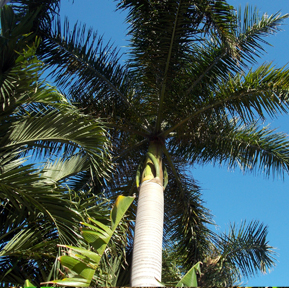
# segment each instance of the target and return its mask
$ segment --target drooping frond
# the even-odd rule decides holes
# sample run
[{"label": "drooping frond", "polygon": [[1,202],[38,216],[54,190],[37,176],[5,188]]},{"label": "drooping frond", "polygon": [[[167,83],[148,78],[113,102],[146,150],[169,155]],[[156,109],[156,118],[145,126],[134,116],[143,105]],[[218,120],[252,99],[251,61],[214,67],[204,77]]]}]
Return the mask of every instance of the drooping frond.
[{"label": "drooping frond", "polygon": [[77,175],[79,173],[85,171],[89,171],[88,159],[85,157],[76,154],[71,157],[67,159],[57,159],[53,162],[47,163],[45,165],[42,169],[43,173],[42,172],[43,177],[47,179],[46,181],[50,181],[49,180],[57,182],[64,181],[66,178]]},{"label": "drooping frond", "polygon": [[185,166],[180,160],[180,164],[177,157],[174,162],[171,158],[168,158],[166,152],[166,158],[170,179],[165,191],[165,227],[164,244],[171,248],[174,247],[176,253],[183,256],[182,259],[182,265],[188,269],[194,264],[201,260],[206,250],[207,250],[213,234],[208,225],[213,224],[211,212],[205,207],[202,199],[201,198],[200,188],[194,181],[184,174]]},{"label": "drooping frond", "polygon": [[[109,218],[109,209],[111,205],[110,201],[100,196],[95,196],[89,190],[85,193],[80,191],[78,192],[69,191],[65,194],[54,195],[55,204],[54,209],[50,209],[52,215],[56,217],[57,223],[63,223],[63,225],[58,227],[41,211],[36,208],[30,203],[32,209],[30,213],[27,205],[21,205],[21,209],[15,209],[12,202],[7,202],[3,205],[0,205],[0,221],[1,225],[0,250],[0,259],[1,283],[22,283],[23,279],[29,279],[35,285],[39,285],[40,282],[47,281],[59,277],[59,265],[53,264],[59,252],[56,244],[58,243],[77,245],[86,245],[83,240],[80,234],[79,225],[79,221],[87,221],[89,216],[104,222]],[[116,243],[120,243],[123,239],[122,231],[116,231]],[[47,201],[52,195],[43,193],[42,200]],[[58,233],[65,234],[68,236],[67,240],[60,238]],[[62,201],[61,206],[58,207],[58,201]],[[125,227],[124,223],[121,227]]]},{"label": "drooping frond", "polygon": [[129,107],[129,102],[123,90],[126,87],[121,85],[125,77],[125,72],[119,63],[119,56],[117,51],[109,42],[107,45],[103,44],[102,37],[90,29],[86,29],[86,26],[77,24],[71,29],[66,18],[63,29],[59,18],[52,27],[50,34],[44,35],[44,41],[39,53],[43,60],[53,66],[51,74],[56,77],[56,83],[65,89],[69,86],[69,92],[76,98],[84,97],[88,98],[99,95],[109,99],[117,96],[121,102]]},{"label": "drooping frond", "polygon": [[[273,174],[279,174],[284,175],[289,167],[289,144],[287,135],[276,132],[276,130],[269,129],[269,127],[259,127],[256,123],[248,126],[243,125],[232,128],[231,132],[224,134],[224,138],[218,143],[225,153],[224,157],[228,158],[229,165],[233,166],[237,164],[245,171],[254,169],[268,175]],[[228,145],[232,146],[228,149]]]},{"label": "drooping frond", "polygon": [[[6,136],[1,142],[3,148],[8,149],[14,149],[22,147],[33,150],[33,153],[46,156],[50,154],[55,155],[62,151],[63,158],[74,154],[78,148],[81,153],[85,153],[90,160],[93,168],[101,176],[102,167],[107,167],[108,162],[104,161],[109,148],[104,145],[105,134],[103,129],[96,121],[90,122],[91,120],[85,116],[78,115],[71,113],[64,114],[57,111],[53,111],[44,115],[39,114],[34,116],[30,116],[24,117],[20,120],[14,122]],[[102,161],[97,160],[102,159]]]},{"label": "drooping frond", "polygon": [[64,191],[64,188],[58,186],[55,181],[50,180],[50,183],[40,176],[39,172],[30,165],[19,165],[24,162],[22,159],[17,159],[7,161],[7,151],[5,154],[2,152],[1,168],[2,172],[0,176],[1,184],[0,198],[3,205],[12,206],[9,208],[17,211],[21,216],[23,209],[34,213],[34,211],[39,211],[39,213],[43,213],[47,219],[51,222],[58,231],[62,240],[74,239],[78,234],[78,232],[71,230],[67,224],[76,217],[67,205],[67,200],[61,196]]},{"label": "drooping frond", "polygon": [[228,232],[215,235],[213,243],[208,251],[206,256],[203,260],[202,271],[198,283],[201,286],[217,287],[238,286],[242,285],[241,281],[243,277],[250,278],[248,277],[256,276],[259,272],[266,273],[275,265],[275,258],[276,254],[273,247],[268,244],[267,233],[267,227],[258,221],[252,221],[248,224],[243,221],[239,227],[232,223]]},{"label": "drooping frond", "polygon": [[211,95],[215,104],[212,104],[212,107],[205,107],[204,110],[208,109],[218,109],[218,105],[221,109],[226,108],[232,116],[237,115],[245,121],[248,119],[251,120],[254,118],[254,114],[258,114],[260,117],[265,118],[265,113],[272,117],[279,113],[287,112],[288,108],[288,101],[287,101],[289,89],[289,70],[285,68],[276,69],[269,64],[263,64],[254,71],[249,71],[247,75],[242,74],[238,74],[232,78],[229,78],[228,82],[219,84],[215,92],[215,95]]},{"label": "drooping frond", "polygon": [[[133,83],[137,80],[120,64],[118,51],[109,43],[105,45],[100,35],[83,25],[76,24],[71,32],[68,21],[65,20],[63,28],[60,19],[53,26],[49,33],[43,35],[44,41],[39,50],[39,55],[44,61],[50,65],[50,69],[51,75],[55,80],[59,87],[63,88],[70,99],[74,102],[86,113],[90,113],[97,117],[107,118],[111,120],[111,125],[125,129],[138,130],[143,133],[147,131],[148,126],[143,111],[140,111],[134,107],[135,103],[139,103],[139,96],[136,92],[137,86]],[[119,124],[119,119],[125,114],[127,119]]]}]

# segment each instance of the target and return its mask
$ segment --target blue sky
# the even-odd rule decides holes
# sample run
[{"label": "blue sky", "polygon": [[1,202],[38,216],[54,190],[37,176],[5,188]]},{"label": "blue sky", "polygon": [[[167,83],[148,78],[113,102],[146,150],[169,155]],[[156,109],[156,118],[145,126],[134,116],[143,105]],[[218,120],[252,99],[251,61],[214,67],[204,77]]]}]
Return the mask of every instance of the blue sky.
[{"label": "blue sky", "polygon": [[[200,183],[203,190],[203,198],[206,202],[206,206],[211,210],[217,225],[217,231],[227,231],[230,223],[239,224],[243,221],[259,220],[268,226],[268,237],[270,246],[276,247],[278,264],[271,273],[246,280],[245,278],[244,286],[289,286],[288,270],[289,248],[288,242],[289,232],[289,176],[285,176],[284,181],[278,177],[271,177],[267,178],[263,175],[245,174],[238,170],[230,171],[225,167],[214,167],[210,165],[194,167],[191,172],[193,177]],[[72,25],[77,20],[98,31],[100,35],[104,34],[104,42],[111,40],[124,53],[128,44],[126,36],[125,13],[115,12],[115,4],[113,0],[73,0],[62,0],[61,15],[67,15]],[[289,19],[284,22],[283,31],[266,39],[275,47],[266,46],[267,53],[259,60],[259,64],[272,61],[278,67],[283,66],[289,62]],[[259,9],[260,13],[273,14],[281,10],[281,14],[289,13],[289,0],[251,0],[250,5]],[[267,123],[281,131],[289,134],[289,115],[273,120],[269,119]],[[248,1],[240,0],[227,0],[233,7],[245,7]]]}]

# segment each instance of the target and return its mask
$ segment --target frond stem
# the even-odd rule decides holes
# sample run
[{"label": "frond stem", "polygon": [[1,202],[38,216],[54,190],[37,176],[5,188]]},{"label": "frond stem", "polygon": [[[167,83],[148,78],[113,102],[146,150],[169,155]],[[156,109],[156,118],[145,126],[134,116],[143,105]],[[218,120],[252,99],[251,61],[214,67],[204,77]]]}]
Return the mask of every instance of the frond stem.
[{"label": "frond stem", "polygon": [[[261,93],[262,92],[268,92],[268,90],[264,90],[251,89],[253,90],[248,90],[245,92],[238,93],[234,96],[232,97],[228,97],[224,99],[217,101],[214,103],[210,105],[204,107],[200,109],[193,114],[189,115],[189,116],[182,120],[177,124],[170,128],[165,131],[162,132],[157,136],[162,137],[167,137],[167,135],[186,123],[198,115],[206,111],[217,107],[223,105],[228,102],[233,100],[242,98],[247,96],[255,92]],[[285,108],[281,109],[285,112]]]},{"label": "frond stem", "polygon": [[176,15],[175,20],[174,26],[171,39],[169,51],[166,63],[164,78],[162,82],[161,93],[159,103],[159,108],[158,115],[156,123],[156,128],[155,130],[159,132],[162,120],[162,110],[164,99],[166,87],[167,75],[169,67],[171,57],[173,46],[177,25],[179,14],[181,3],[183,1],[179,1],[179,3]]},{"label": "frond stem", "polygon": [[185,95],[187,96],[193,89],[205,76],[219,61],[225,54],[225,52],[223,52],[220,56],[215,59],[199,77],[194,81],[186,92]]},{"label": "frond stem", "polygon": [[182,193],[183,194],[184,194],[182,186],[182,183],[178,174],[176,170],[170,155],[169,154],[169,153],[166,147],[165,146],[164,144],[163,147],[163,151],[166,157],[166,161],[167,160],[170,167],[173,173],[175,178]]}]

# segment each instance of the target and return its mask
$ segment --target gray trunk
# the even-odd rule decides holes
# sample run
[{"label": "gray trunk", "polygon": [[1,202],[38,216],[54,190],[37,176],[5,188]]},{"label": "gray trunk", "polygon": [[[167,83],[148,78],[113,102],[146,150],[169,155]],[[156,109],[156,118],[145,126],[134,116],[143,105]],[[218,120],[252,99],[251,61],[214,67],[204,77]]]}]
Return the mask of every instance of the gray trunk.
[{"label": "gray trunk", "polygon": [[140,187],[135,229],[133,255],[131,282],[131,287],[153,287],[160,286],[161,277],[162,267],[162,247],[163,229],[164,207],[164,202],[163,187],[159,184],[154,182],[154,180],[149,180],[142,183]]}]

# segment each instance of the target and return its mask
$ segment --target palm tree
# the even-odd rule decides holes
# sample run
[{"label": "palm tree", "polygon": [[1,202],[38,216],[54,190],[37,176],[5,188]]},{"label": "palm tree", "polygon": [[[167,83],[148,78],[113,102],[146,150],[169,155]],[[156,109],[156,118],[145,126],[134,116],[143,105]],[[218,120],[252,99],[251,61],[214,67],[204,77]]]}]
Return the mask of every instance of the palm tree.
[{"label": "palm tree", "polygon": [[[106,45],[90,30],[76,26],[71,31],[67,21],[63,31],[59,22],[49,30],[40,31],[43,41],[38,52],[44,61],[49,64],[58,86],[64,89],[72,101],[76,102],[86,114],[106,119],[114,149],[114,159],[117,164],[112,181],[106,182],[110,195],[138,193],[138,204],[135,228],[131,286],[158,286],[161,279],[161,267],[163,228],[164,218],[165,244],[177,242],[178,253],[185,254],[184,265],[190,266],[205,257],[207,251],[212,249],[210,242],[213,236],[207,226],[211,221],[209,212],[202,206],[199,189],[194,180],[185,173],[193,163],[227,163],[229,167],[237,166],[246,171],[257,170],[268,174],[288,172],[288,141],[286,135],[259,125],[257,120],[275,116],[278,112],[287,112],[288,79],[289,73],[286,68],[276,68],[270,64],[264,64],[255,70],[247,69],[264,50],[261,44],[267,42],[262,38],[278,31],[280,25],[287,15],[259,16],[256,10],[246,8],[243,16],[223,0],[185,0],[149,1],[119,0],[118,8],[128,10],[129,34],[131,38],[131,52],[126,66],[121,65],[116,51],[110,44]],[[264,262],[258,258],[254,269]],[[134,183],[136,174],[136,188]]]},{"label": "palm tree", "polygon": [[[74,188],[78,178],[88,170],[94,179],[106,177],[111,167],[109,156],[109,143],[102,122],[83,114],[74,106],[58,91],[40,79],[43,72],[43,63],[36,58],[35,53],[40,43],[40,39],[29,33],[36,15],[26,14],[24,18],[15,13],[12,8],[7,6],[1,9],[0,62],[0,101],[1,105],[0,128],[0,261],[0,282],[7,285],[12,284],[21,285],[27,277],[33,282],[38,284],[45,279],[52,277],[52,264],[56,261],[57,252],[56,243],[77,243],[82,240],[79,231],[79,221],[84,221],[85,217],[98,215],[101,211],[101,199],[89,194],[85,196],[85,205],[79,199],[84,198],[80,191],[76,194],[67,189],[67,184]],[[35,159],[45,161],[41,164],[34,164]],[[56,265],[53,270],[58,272]]]}]

